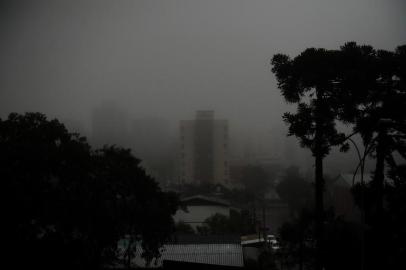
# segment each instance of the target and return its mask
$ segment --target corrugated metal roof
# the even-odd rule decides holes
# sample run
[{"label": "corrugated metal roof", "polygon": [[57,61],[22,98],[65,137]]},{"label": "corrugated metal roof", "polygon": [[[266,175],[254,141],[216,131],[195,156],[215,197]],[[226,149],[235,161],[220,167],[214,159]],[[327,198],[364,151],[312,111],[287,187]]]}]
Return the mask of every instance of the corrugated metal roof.
[{"label": "corrugated metal roof", "polygon": [[[239,244],[165,244],[161,250],[161,257],[152,261],[150,267],[161,267],[164,260],[183,262],[216,265],[243,267],[243,255],[242,246]],[[143,251],[141,246],[138,245],[135,258],[132,262],[141,267],[145,267],[145,261],[141,256]]]}]

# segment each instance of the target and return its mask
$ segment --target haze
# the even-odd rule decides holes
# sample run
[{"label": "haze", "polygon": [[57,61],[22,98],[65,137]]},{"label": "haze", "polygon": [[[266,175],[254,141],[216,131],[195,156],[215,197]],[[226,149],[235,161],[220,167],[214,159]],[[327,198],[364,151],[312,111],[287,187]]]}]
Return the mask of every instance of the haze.
[{"label": "haze", "polygon": [[[295,138],[285,139],[286,129],[281,117],[284,112],[291,109],[282,98],[270,69],[269,59],[276,53],[281,52],[294,56],[309,47],[337,48],[349,40],[371,45],[376,48],[392,50],[397,46],[406,43],[406,2],[401,0],[385,0],[295,1],[291,0],[269,1],[241,1],[235,0],[206,1],[2,1],[0,15],[0,116],[5,117],[11,112],[40,111],[52,118],[56,117],[92,138],[92,113],[105,104],[113,104],[129,119],[159,119],[166,124],[165,136],[176,139],[180,120],[193,118],[196,110],[213,109],[219,118],[228,119],[235,148],[243,149],[247,144],[285,162],[301,164],[304,158]],[[345,159],[336,154],[326,162],[326,167],[336,170],[348,170],[347,165],[355,163],[347,155]]]}]

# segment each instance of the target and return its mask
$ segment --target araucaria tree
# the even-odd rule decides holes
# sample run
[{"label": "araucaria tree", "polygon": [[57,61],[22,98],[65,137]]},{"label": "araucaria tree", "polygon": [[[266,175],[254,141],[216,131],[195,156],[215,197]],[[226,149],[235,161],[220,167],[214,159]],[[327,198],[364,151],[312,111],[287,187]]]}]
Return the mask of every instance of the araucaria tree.
[{"label": "araucaria tree", "polygon": [[[374,47],[348,42],[338,50],[308,49],[292,59],[282,54],[275,55],[272,60],[272,70],[276,75],[278,86],[287,102],[297,104],[297,113],[285,113],[283,119],[289,126],[289,134],[298,137],[302,146],[310,149],[315,159],[315,202],[316,270],[327,266],[323,261],[323,253],[323,158],[330,153],[330,146],[339,145],[343,151],[348,149],[347,139],[356,133],[361,137],[363,144],[363,154],[357,149],[360,159],[359,169],[363,172],[365,159],[369,156],[375,159],[375,167],[373,177],[368,185],[357,185],[354,189],[355,199],[365,214],[361,226],[363,240],[365,236],[374,236],[362,241],[360,266],[383,268],[401,263],[404,265],[404,248],[399,246],[406,234],[403,226],[393,226],[393,223],[405,224],[404,209],[401,198],[405,191],[406,127],[406,116],[404,112],[406,105],[406,46],[399,46],[394,52],[372,49]],[[335,123],[338,121],[352,125],[353,133],[347,136],[337,131]],[[371,257],[366,264],[364,253]]]},{"label": "araucaria tree", "polygon": [[[341,93],[345,93],[348,98],[341,103],[346,104],[340,114],[342,120],[352,123],[355,132],[360,134],[364,145],[364,159],[369,155],[376,159],[373,179],[365,191],[366,186],[357,186],[356,190],[357,200],[366,211],[366,223],[372,231],[368,233],[373,235],[374,248],[369,251],[370,267],[385,268],[402,256],[388,255],[389,246],[396,246],[388,243],[389,239],[388,230],[394,231],[393,227],[388,228],[389,213],[394,209],[388,209],[388,190],[402,191],[399,187],[403,185],[405,179],[398,175],[406,158],[406,116],[404,112],[406,105],[406,45],[400,46],[393,52],[382,50],[375,50],[370,46],[360,46],[353,42],[350,42],[341,47],[341,61],[339,77],[339,86]],[[395,183],[390,184],[388,177],[397,175]],[[362,172],[364,167],[361,161],[360,167]],[[366,193],[368,198],[364,200],[364,195],[359,195]],[[404,233],[397,232],[398,237]],[[364,192],[358,192],[363,188]],[[365,205],[364,201],[369,201]]]},{"label": "araucaria tree", "polygon": [[274,55],[272,59],[272,70],[275,74],[277,79],[279,89],[287,102],[297,104],[297,109],[296,113],[285,113],[283,117],[284,121],[289,125],[289,134],[298,137],[302,146],[310,149],[315,159],[315,213],[316,221],[315,228],[316,254],[315,269],[319,270],[323,268],[323,227],[324,217],[323,194],[324,185],[323,174],[323,159],[329,154],[331,146],[343,140],[345,135],[338,132],[336,128],[337,110],[339,105],[336,90],[336,80],[338,55],[337,51],[309,48],[296,57],[292,59],[288,56],[283,54]]}]

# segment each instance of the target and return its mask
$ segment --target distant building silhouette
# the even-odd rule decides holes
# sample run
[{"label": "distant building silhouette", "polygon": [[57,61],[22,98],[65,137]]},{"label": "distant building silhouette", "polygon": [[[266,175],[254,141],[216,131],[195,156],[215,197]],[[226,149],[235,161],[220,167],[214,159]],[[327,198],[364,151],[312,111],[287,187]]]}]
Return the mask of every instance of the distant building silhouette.
[{"label": "distant building silhouette", "polygon": [[149,117],[145,118],[140,118],[134,119],[131,123],[130,131],[131,143],[131,147],[134,153],[134,155],[142,160],[141,164],[149,174],[153,176],[158,182],[165,185],[170,183],[175,178],[176,156],[177,155],[176,140],[172,135],[173,135],[170,131],[169,123],[165,119],[154,117]]},{"label": "distant building silhouette", "polygon": [[228,120],[214,119],[214,111],[196,111],[196,120],[184,120],[180,122],[180,159],[181,163],[180,178],[181,183],[191,183],[196,184],[217,183],[229,185],[228,143]]}]

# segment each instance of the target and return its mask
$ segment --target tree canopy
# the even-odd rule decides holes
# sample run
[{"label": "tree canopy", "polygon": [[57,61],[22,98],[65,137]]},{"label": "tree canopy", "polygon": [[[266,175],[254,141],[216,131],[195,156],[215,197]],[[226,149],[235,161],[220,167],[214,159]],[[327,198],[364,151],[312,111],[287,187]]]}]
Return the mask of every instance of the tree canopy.
[{"label": "tree canopy", "polygon": [[[317,247],[317,256],[315,269],[320,270],[323,268],[322,259],[322,241],[324,217],[323,188],[324,190],[323,167],[323,159],[330,153],[331,146],[344,139],[345,135],[337,131],[336,127],[337,113],[340,103],[336,91],[336,78],[338,67],[337,63],[339,56],[337,51],[311,48],[304,51],[293,59],[286,55],[280,54],[275,55],[272,59],[272,70],[275,74],[278,82],[278,87],[287,102],[298,104],[296,113],[292,113],[288,112],[284,114],[283,119],[289,126],[289,130],[288,135],[293,135],[299,138],[300,144],[304,147],[309,148],[315,158],[315,206],[316,226],[315,235]],[[348,149],[345,146],[343,150]]]},{"label": "tree canopy", "polygon": [[[293,59],[286,55],[280,54],[275,55],[272,60],[272,70],[276,76],[279,89],[287,102],[297,104],[297,113],[285,113],[283,119],[289,126],[288,134],[298,137],[301,145],[310,149],[315,159],[315,204],[316,270],[328,265],[321,260],[328,258],[327,248],[323,250],[323,230],[325,222],[323,200],[323,158],[329,154],[331,146],[340,145],[342,151],[348,150],[350,141],[355,145],[359,158],[359,164],[355,166],[355,173],[359,170],[363,173],[365,160],[368,155],[375,158],[376,164],[371,184],[356,186],[354,193],[362,211],[367,211],[367,223],[371,235],[373,235],[376,248],[367,250],[372,259],[370,264],[382,268],[394,258],[393,254],[389,255],[385,246],[396,242],[388,242],[386,222],[390,215],[402,212],[394,202],[402,203],[398,196],[403,193],[406,135],[406,117],[404,110],[406,103],[406,45],[400,46],[394,51],[376,50],[370,46],[348,42],[338,50],[317,49],[313,48],[307,49]],[[336,129],[337,122],[353,126],[353,133],[345,135]],[[358,147],[350,138],[356,133],[362,138],[363,148]],[[395,215],[398,222],[404,224],[401,216]],[[342,226],[333,222],[334,231]],[[404,235],[403,230],[397,230],[397,235]],[[360,231],[364,234],[365,223]],[[363,267],[363,258],[360,263]]]},{"label": "tree canopy", "polygon": [[277,183],[276,190],[280,198],[288,203],[292,214],[294,216],[298,215],[304,208],[310,208],[313,201],[312,192],[312,187],[311,183],[307,181],[301,176],[299,172],[299,168],[295,167],[290,167],[285,170],[285,174],[281,182]]},{"label": "tree canopy", "polygon": [[248,165],[242,168],[241,183],[244,187],[244,191],[251,200],[260,200],[264,199],[265,194],[273,187],[273,180],[271,175],[265,169],[258,165]]},{"label": "tree canopy", "polygon": [[243,211],[231,210],[229,216],[217,213],[209,217],[205,220],[203,225],[197,227],[197,231],[202,234],[220,235],[229,234],[238,234],[242,235],[252,233],[254,230],[254,225],[247,211]]},{"label": "tree canopy", "polygon": [[169,236],[173,226],[172,216],[179,205],[176,195],[162,192],[157,184],[139,165],[140,161],[131,154],[130,150],[112,146],[93,151],[84,137],[68,132],[64,125],[57,120],[49,120],[41,113],[27,113],[23,115],[11,113],[7,119],[0,119],[0,173],[2,181],[5,201],[8,205],[2,220],[6,228],[6,247],[10,253],[8,259],[16,266],[68,269],[88,267],[97,268],[116,263],[119,258],[117,247],[118,240],[129,237],[142,243],[144,256],[147,260],[159,255],[158,249]]}]

